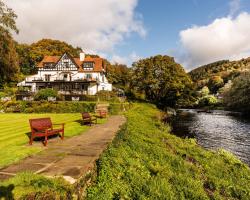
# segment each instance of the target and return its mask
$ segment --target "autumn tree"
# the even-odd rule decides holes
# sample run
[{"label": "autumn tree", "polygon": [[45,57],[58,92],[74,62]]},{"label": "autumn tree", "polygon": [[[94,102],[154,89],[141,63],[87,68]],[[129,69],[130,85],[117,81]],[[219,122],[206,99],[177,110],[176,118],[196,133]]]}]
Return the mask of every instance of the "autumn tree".
[{"label": "autumn tree", "polygon": [[[37,42],[30,44],[32,45],[24,44],[16,44],[16,48],[19,56],[19,63],[21,70],[22,73],[26,75],[36,73],[36,66],[44,57],[45,56],[60,56],[64,53],[67,52],[74,57],[79,57],[80,52],[82,52],[82,50],[80,47],[76,47],[76,48],[69,44],[65,42],[57,40],[47,39],[42,39]],[[99,57],[96,55],[90,55],[93,57]]]},{"label": "autumn tree", "polygon": [[189,101],[192,91],[192,82],[190,78],[181,65],[175,62],[174,58],[167,56],[158,55],[153,57],[142,59],[140,61],[133,63],[133,75],[132,79],[133,85],[139,91],[144,92],[146,99],[156,104],[160,107],[175,106],[180,102],[184,103]]},{"label": "autumn tree", "polygon": [[79,57],[79,53],[83,50],[79,47],[74,48],[73,46],[62,41],[49,39],[43,39],[39,41],[30,45],[30,56],[33,62],[37,64],[39,62],[43,59],[44,56],[59,56],[66,52],[73,56],[74,57]]},{"label": "autumn tree", "polygon": [[109,63],[106,59],[105,64],[107,68],[107,77],[110,83],[111,83],[115,86],[122,89],[126,89],[124,88],[129,85],[130,79],[130,70],[126,65],[122,64],[118,64],[118,63],[113,64]]},{"label": "autumn tree", "polygon": [[208,87],[213,94],[216,94],[219,89],[224,86],[224,82],[222,78],[220,77],[222,76],[214,76],[210,78],[208,83]]},{"label": "autumn tree", "polygon": [[18,28],[17,30],[15,19],[16,21],[17,16],[12,9],[8,8],[3,2],[4,1],[0,0],[0,85],[2,85],[7,82],[17,81],[19,70],[18,60],[18,56],[16,52],[15,45],[14,41],[11,34],[11,31],[18,33]]}]

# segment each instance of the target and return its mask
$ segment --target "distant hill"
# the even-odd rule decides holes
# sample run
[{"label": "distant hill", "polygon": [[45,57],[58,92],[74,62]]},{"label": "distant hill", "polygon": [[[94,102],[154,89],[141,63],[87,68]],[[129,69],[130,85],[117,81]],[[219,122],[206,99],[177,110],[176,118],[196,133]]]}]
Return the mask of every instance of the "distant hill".
[{"label": "distant hill", "polygon": [[207,86],[211,88],[211,82],[215,79],[223,79],[223,83],[222,86],[230,80],[232,80],[236,77],[240,75],[242,73],[246,71],[250,71],[250,56],[249,58],[243,59],[236,61],[223,60],[215,62],[202,66],[199,67],[189,72],[189,74],[196,85],[198,89],[200,89],[204,86]]}]

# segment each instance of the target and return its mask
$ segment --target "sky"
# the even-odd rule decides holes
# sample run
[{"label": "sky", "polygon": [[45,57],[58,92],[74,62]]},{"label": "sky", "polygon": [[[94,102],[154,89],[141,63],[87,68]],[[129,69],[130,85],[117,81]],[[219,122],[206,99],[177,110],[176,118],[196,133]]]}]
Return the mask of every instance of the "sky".
[{"label": "sky", "polygon": [[58,39],[82,48],[87,53],[94,53],[106,58],[111,61],[129,65],[138,60],[159,54],[172,56],[188,71],[198,66],[223,59],[235,60],[250,56],[250,0],[69,0],[4,0],[5,3],[15,11],[18,16],[17,23],[20,33],[14,36],[17,41],[24,43],[32,43],[44,38]]}]

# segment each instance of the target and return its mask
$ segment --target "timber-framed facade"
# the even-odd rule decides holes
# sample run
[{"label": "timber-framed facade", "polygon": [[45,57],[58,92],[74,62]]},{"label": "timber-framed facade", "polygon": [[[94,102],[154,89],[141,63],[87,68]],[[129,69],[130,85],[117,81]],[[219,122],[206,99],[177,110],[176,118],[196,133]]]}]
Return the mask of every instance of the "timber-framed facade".
[{"label": "timber-framed facade", "polygon": [[23,82],[18,83],[18,87],[23,87],[27,90],[34,93],[44,88],[51,88],[57,90],[61,94],[65,95],[69,94],[84,95],[95,95],[99,91],[103,90],[108,91],[112,91],[112,85],[108,83],[106,76],[106,68],[104,64],[103,59],[98,57],[94,58],[87,56],[83,53],[80,54],[80,58],[73,58],[69,53],[65,53],[60,56],[45,56],[43,60],[37,66],[38,70],[38,74],[27,77]]}]

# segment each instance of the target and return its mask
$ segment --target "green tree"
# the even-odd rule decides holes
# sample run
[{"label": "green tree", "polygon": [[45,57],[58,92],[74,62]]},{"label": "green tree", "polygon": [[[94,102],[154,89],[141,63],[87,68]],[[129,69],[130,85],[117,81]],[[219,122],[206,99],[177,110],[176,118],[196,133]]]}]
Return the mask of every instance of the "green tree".
[{"label": "green tree", "polygon": [[110,83],[111,83],[116,87],[123,89],[127,86],[128,86],[130,79],[130,70],[126,65],[115,63],[117,64],[113,64],[109,63],[106,59],[105,64],[107,68],[107,77]]},{"label": "green tree", "polygon": [[160,107],[172,106],[176,106],[179,101],[183,103],[189,101],[192,91],[192,82],[190,78],[180,64],[177,64],[173,57],[159,55],[152,57],[140,60],[140,61],[133,63],[133,74],[132,85],[139,91],[145,94],[146,99],[156,104]]},{"label": "green tree", "polygon": [[209,95],[210,91],[208,87],[206,86],[204,86],[201,90],[201,96],[205,96]]},{"label": "green tree", "polygon": [[19,56],[19,64],[21,73],[25,75],[34,74],[36,73],[37,69],[36,70],[36,65],[35,61],[31,58],[31,49],[30,45],[26,44],[20,44],[16,43],[16,50]]},{"label": "green tree", "polygon": [[12,36],[10,32],[13,31],[17,33],[18,33],[18,30],[16,26],[15,20],[17,16],[12,9],[8,8],[3,2],[4,1],[0,0],[0,86],[7,82],[17,81],[19,70],[18,60],[18,56],[16,52],[15,45]]},{"label": "green tree", "polygon": [[218,104],[218,99],[213,95],[205,95],[207,96],[203,96],[200,100],[199,98],[199,106],[203,107],[204,106],[212,106]]},{"label": "green tree", "polygon": [[249,114],[250,110],[250,74],[248,73],[246,74],[244,74],[234,79],[233,83],[232,83],[231,87],[226,90],[223,95],[223,101],[226,107],[227,107],[230,109],[241,111]]}]

